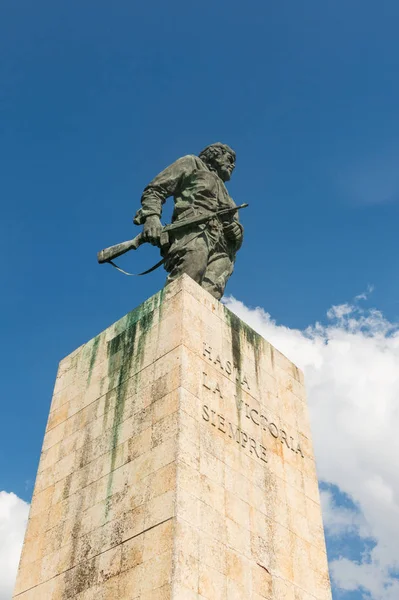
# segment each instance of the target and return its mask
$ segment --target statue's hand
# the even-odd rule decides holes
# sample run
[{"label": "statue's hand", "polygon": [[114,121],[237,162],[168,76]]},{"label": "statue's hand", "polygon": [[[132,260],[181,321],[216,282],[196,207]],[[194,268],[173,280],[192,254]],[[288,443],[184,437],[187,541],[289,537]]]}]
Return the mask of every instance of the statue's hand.
[{"label": "statue's hand", "polygon": [[226,225],[224,225],[224,232],[226,236],[227,239],[235,242],[238,247],[241,244],[242,240],[242,229],[238,223],[234,221],[233,222]]},{"label": "statue's hand", "polygon": [[162,229],[162,225],[160,219],[157,215],[151,215],[146,218],[143,229],[143,236],[145,240],[153,245],[159,245],[160,238]]}]

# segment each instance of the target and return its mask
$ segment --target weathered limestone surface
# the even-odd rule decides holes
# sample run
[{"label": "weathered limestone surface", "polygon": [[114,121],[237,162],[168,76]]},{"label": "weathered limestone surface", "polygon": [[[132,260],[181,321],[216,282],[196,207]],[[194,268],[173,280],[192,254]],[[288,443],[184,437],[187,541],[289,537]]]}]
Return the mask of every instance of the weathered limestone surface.
[{"label": "weathered limestone surface", "polygon": [[187,276],[183,276],[60,362],[35,488],[14,597],[20,600],[167,600],[247,600],[326,600],[331,598],[318,489],[302,374],[293,364]]}]

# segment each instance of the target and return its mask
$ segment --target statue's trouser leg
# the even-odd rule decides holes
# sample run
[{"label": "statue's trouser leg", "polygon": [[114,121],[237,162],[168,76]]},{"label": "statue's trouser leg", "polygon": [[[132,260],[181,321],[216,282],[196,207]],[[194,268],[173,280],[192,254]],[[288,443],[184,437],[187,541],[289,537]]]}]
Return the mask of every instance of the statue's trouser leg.
[{"label": "statue's trouser leg", "polygon": [[[169,272],[167,279],[167,284],[173,281],[183,273],[188,274],[193,280],[202,285],[203,278],[208,264],[209,246],[205,234],[192,240],[187,243],[187,238],[182,237],[179,241],[179,246],[172,247],[166,265]],[[184,247],[179,248],[180,244]]]},{"label": "statue's trouser leg", "polygon": [[202,282],[202,287],[208,291],[212,295],[219,300],[223,295],[226,284],[233,271],[234,263],[225,251],[217,251],[210,254],[208,264]]}]

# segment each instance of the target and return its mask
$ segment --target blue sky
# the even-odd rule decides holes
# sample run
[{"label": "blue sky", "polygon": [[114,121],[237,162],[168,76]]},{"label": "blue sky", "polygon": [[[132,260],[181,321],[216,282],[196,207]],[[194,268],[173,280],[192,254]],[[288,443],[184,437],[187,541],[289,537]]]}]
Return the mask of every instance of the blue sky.
[{"label": "blue sky", "polygon": [[[297,330],[324,319],[329,306],[343,304],[373,284],[373,302],[392,324],[398,320],[397,227],[399,212],[399,82],[398,3],[393,0],[282,1],[273,3],[260,0],[189,3],[183,0],[128,2],[3,0],[0,9],[0,146],[2,217],[0,224],[3,292],[0,298],[2,339],[3,397],[0,427],[0,488],[29,501],[58,361],[158,290],[165,280],[162,269],[142,279],[126,278],[106,266],[97,266],[96,251],[138,233],[131,220],[138,206],[142,189],[156,173],[179,156],[197,152],[215,140],[230,144],[237,151],[237,167],[228,189],[237,202],[251,203],[242,216],[246,237],[227,291],[248,306],[261,306],[279,323]],[[126,269],[142,270],[157,260],[157,250],[148,247],[119,261]],[[335,599],[354,600],[369,598],[360,591],[335,593]]]}]

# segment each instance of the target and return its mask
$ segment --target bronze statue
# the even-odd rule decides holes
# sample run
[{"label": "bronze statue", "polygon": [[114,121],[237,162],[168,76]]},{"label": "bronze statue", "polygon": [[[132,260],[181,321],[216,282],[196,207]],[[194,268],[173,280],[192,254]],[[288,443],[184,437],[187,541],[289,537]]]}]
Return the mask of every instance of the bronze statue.
[{"label": "bronze statue", "polygon": [[[99,262],[107,262],[130,249],[135,249],[144,241],[160,247],[163,259],[146,273],[163,264],[168,273],[167,284],[183,273],[187,274],[217,299],[222,297],[228,279],[233,271],[236,253],[241,246],[243,237],[243,228],[238,219],[238,209],[248,205],[237,206],[228,194],[225,184],[230,178],[235,166],[236,154],[228,145],[216,143],[205,148],[198,156],[190,155],[180,158],[154,178],[144,190],[141,200],[142,207],[137,211],[134,220],[135,225],[143,225],[143,232],[133,240],[101,251],[98,255]],[[163,228],[161,222],[162,206],[169,196],[174,196],[174,208],[172,224]]]}]

